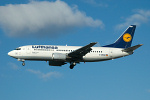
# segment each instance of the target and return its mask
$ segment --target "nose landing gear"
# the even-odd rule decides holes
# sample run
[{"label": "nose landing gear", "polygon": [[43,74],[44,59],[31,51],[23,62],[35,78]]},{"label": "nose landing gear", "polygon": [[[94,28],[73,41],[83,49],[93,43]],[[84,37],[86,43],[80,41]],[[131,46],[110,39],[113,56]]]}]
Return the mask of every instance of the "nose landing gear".
[{"label": "nose landing gear", "polygon": [[25,66],[25,62],[23,60],[22,66]]},{"label": "nose landing gear", "polygon": [[25,66],[25,59],[18,59],[18,61],[22,61],[22,66]]}]

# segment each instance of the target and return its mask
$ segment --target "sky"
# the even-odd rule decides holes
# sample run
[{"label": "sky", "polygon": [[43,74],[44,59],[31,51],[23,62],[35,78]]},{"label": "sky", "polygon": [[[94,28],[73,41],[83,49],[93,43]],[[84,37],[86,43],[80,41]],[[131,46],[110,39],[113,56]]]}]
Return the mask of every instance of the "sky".
[{"label": "sky", "polygon": [[[40,0],[2,0],[0,3],[0,100],[150,100],[150,59],[149,61],[150,54],[149,52],[150,48],[149,44],[150,30],[150,0],[145,0],[141,1],[135,0],[63,0],[46,0],[48,1]],[[137,25],[133,41],[132,46],[139,44],[145,44],[135,51],[133,55],[113,60],[101,62],[82,63],[75,66],[73,70],[69,69],[69,64],[59,67],[49,66],[47,61],[26,61],[26,65],[22,67],[22,63],[7,55],[8,52],[20,46],[29,45],[58,45],[79,46],[83,46],[88,44],[91,42],[98,42],[97,47],[113,43],[129,25]]]}]

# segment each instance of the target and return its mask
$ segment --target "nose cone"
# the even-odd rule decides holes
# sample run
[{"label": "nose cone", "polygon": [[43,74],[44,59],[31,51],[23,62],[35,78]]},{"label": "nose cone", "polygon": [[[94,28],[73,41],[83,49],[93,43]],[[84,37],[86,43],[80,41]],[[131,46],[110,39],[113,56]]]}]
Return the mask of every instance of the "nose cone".
[{"label": "nose cone", "polygon": [[13,56],[12,51],[8,52],[9,57],[10,56]]}]

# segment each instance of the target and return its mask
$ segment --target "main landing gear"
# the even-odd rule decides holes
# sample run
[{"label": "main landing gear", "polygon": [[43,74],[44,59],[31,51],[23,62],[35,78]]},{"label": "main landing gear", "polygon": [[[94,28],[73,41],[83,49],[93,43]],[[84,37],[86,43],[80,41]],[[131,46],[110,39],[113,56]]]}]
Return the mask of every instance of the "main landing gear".
[{"label": "main landing gear", "polygon": [[70,69],[73,69],[76,64],[75,62],[71,62],[70,65]]}]

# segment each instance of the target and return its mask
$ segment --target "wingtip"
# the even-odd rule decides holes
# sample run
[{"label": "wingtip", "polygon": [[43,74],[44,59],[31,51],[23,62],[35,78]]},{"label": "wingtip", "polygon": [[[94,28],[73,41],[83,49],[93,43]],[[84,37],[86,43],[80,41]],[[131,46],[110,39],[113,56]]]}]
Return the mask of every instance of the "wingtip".
[{"label": "wingtip", "polygon": [[130,27],[136,27],[136,25],[130,25]]},{"label": "wingtip", "polygon": [[139,44],[141,46],[144,44]]},{"label": "wingtip", "polygon": [[99,42],[92,42],[90,43],[96,44]]}]

